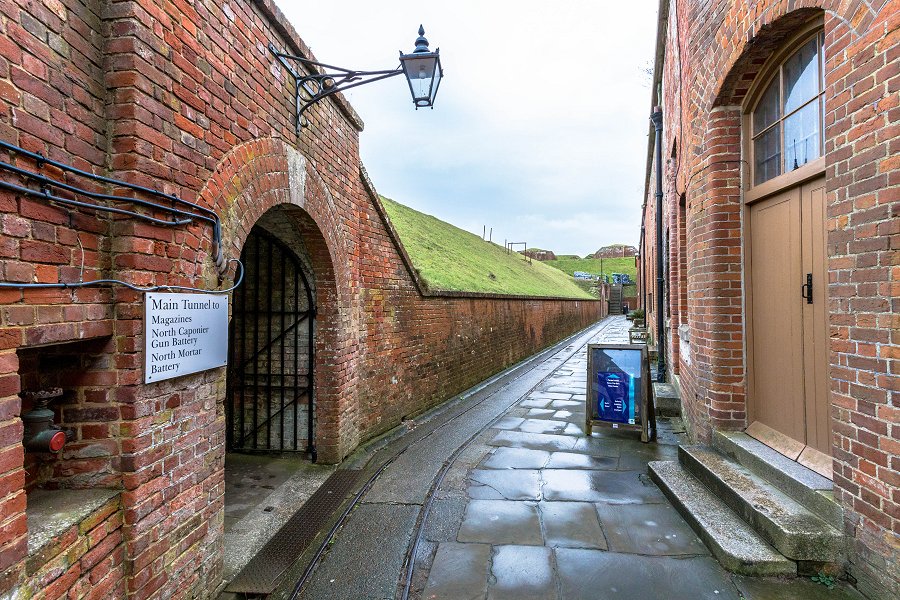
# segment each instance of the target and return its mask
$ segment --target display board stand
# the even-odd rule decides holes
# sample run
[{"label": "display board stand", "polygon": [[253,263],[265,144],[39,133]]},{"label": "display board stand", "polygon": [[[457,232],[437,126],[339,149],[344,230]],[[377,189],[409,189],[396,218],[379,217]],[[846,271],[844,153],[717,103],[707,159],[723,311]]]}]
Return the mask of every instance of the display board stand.
[{"label": "display board stand", "polygon": [[655,413],[649,387],[650,379],[647,346],[643,344],[598,344],[588,344],[588,357],[586,391],[586,415],[585,432],[590,436],[594,427],[641,431],[641,442],[648,442],[655,438],[656,432]]}]

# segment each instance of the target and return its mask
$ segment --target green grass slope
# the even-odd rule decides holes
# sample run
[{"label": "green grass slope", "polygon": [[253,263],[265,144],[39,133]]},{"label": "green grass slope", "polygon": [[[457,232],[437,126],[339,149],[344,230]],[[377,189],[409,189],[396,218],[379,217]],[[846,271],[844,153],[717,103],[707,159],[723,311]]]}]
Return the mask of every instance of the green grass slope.
[{"label": "green grass slope", "polygon": [[577,286],[571,276],[538,261],[527,262],[519,253],[507,253],[505,249],[496,244],[484,241],[479,237],[429,215],[414,210],[382,196],[382,203],[414,267],[432,291],[457,291],[586,299],[592,299],[591,295]]},{"label": "green grass slope", "polygon": [[[601,259],[572,257],[567,255],[562,256],[558,256],[557,260],[545,261],[544,264],[554,267],[572,276],[575,271],[582,271],[597,275],[601,275]],[[632,280],[636,280],[636,270],[634,257],[620,257],[616,258],[606,258],[602,259],[602,273],[608,274],[615,273],[621,273],[628,274]]]}]

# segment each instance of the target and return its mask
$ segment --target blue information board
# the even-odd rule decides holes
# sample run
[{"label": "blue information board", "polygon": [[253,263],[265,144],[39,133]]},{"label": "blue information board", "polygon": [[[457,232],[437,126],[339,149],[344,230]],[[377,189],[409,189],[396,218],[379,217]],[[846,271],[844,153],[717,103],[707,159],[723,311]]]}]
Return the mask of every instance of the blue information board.
[{"label": "blue information board", "polygon": [[642,430],[644,442],[649,440],[648,421],[652,419],[648,405],[649,372],[645,344],[588,344],[588,376],[586,416],[587,433],[590,433],[592,424],[602,424],[617,428],[633,428]]}]

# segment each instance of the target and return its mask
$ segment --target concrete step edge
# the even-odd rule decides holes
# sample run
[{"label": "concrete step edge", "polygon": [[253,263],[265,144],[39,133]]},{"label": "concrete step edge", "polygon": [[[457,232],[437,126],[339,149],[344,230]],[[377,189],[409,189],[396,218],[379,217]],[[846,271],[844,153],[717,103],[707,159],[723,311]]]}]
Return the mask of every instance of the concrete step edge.
[{"label": "concrete step edge", "polygon": [[751,526],[768,542],[781,553],[792,560],[842,564],[844,560],[844,541],[841,533],[797,502],[749,470],[709,447],[699,446],[680,446],[678,459],[685,468]]},{"label": "concrete step edge", "polygon": [[843,511],[832,495],[832,482],[826,478],[787,457],[743,432],[725,431],[714,431],[712,440],[713,447],[764,479],[820,517],[837,530],[841,530],[843,526]]},{"label": "concrete step edge", "polygon": [[797,575],[797,565],[778,552],[765,541],[746,523],[676,461],[653,461],[648,464],[649,475],[682,516],[686,520],[724,568],[735,573],[754,576],[774,576]]},{"label": "concrete step edge", "polygon": [[654,407],[655,411],[658,416],[681,416],[681,398],[679,390],[675,385],[668,383],[652,382],[652,390],[654,401]]}]

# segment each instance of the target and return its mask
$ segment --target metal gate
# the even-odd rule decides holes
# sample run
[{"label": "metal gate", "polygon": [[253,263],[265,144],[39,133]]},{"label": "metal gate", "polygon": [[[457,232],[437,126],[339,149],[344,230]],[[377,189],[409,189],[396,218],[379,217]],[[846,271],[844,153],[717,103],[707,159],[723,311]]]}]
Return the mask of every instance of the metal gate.
[{"label": "metal gate", "polygon": [[240,257],[247,271],[243,283],[235,292],[229,335],[230,356],[227,383],[226,418],[226,440],[228,450],[240,452],[308,452],[314,462],[316,458],[314,439],[315,414],[313,393],[314,331],[315,308],[312,291],[301,261],[289,247],[264,230],[253,227]]}]

